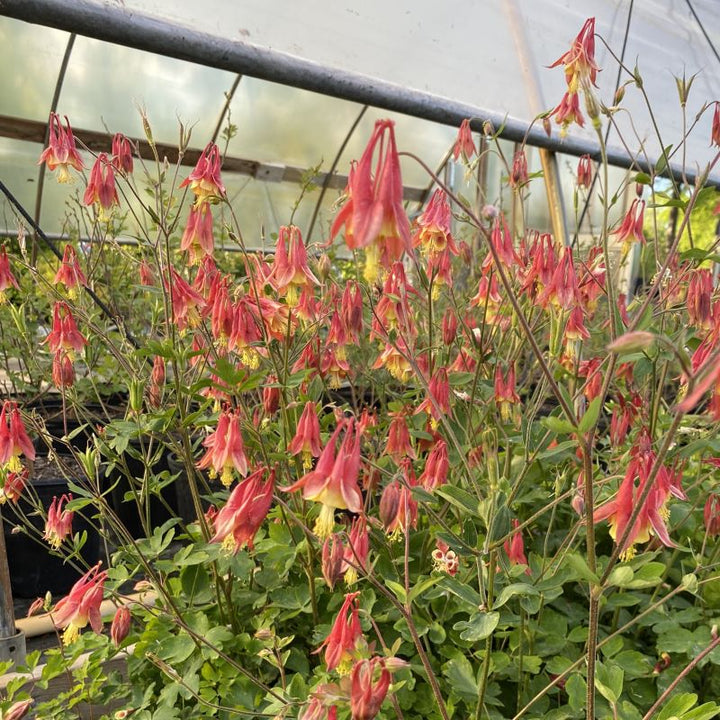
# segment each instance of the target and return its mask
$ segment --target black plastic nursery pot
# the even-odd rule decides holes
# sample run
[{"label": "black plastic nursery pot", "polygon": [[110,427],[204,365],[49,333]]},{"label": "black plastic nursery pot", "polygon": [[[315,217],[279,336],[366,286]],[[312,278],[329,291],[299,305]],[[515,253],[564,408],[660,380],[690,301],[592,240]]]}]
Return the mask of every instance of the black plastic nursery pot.
[{"label": "black plastic nursery pot", "polygon": [[[35,507],[28,498],[29,487],[18,502],[19,510],[27,516],[25,521],[11,503],[2,506],[4,532],[13,596],[20,598],[31,598],[42,597],[48,591],[55,596],[66,594],[83,573],[82,568],[77,569],[58,555],[52,554],[50,548],[40,537],[44,530],[44,518],[35,512]],[[90,566],[96,564],[100,556],[100,540],[98,532],[86,519],[76,512],[73,519],[73,534],[87,532],[87,539],[81,551],[84,561]],[[50,507],[53,497],[68,493],[68,484],[64,477],[59,476],[36,479],[30,482],[45,512]],[[16,526],[24,527],[29,522],[38,532],[15,531]]]}]

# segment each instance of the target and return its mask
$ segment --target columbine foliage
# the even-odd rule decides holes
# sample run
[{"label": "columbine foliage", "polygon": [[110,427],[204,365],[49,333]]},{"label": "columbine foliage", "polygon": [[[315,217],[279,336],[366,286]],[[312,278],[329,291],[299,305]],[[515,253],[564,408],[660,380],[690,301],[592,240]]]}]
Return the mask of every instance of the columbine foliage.
[{"label": "columbine foliage", "polygon": [[[395,125],[379,120],[362,157],[350,167],[348,189],[325,242],[306,245],[301,227],[279,227],[273,254],[252,252],[254,231],[234,215],[222,181],[222,152],[210,142],[191,173],[142,162],[128,139],[116,134],[110,155],[97,155],[76,212],[100,243],[65,245],[62,263],[41,254],[35,263],[12,243],[0,249],[0,296],[4,352],[17,397],[0,409],[0,502],[17,505],[23,497],[40,508],[32,483],[35,457],[50,455],[70,480],[70,492],[52,503],[44,533],[20,522],[18,531],[81,564],[85,533],[73,533],[73,517],[83,516],[98,530],[111,555],[87,571],[65,599],[43,599],[66,643],[44,655],[43,682],[72,670],[70,688],[37,708],[40,717],[74,717],[78,702],[113,703],[120,718],[261,717],[286,718],[623,718],[710,718],[718,712],[720,650],[716,624],[720,610],[718,473],[720,469],[720,292],[707,264],[718,260],[715,247],[677,252],[691,231],[699,188],[674,193],[675,236],[647,234],[646,219],[670,196],[656,194],[656,174],[630,173],[619,188],[606,188],[588,155],[579,161],[575,203],[600,202],[604,221],[573,245],[508,219],[509,208],[485,205],[479,213],[440,182],[412,225],[405,212]],[[562,127],[584,122],[581,99],[601,142],[606,109],[596,95],[595,24],[591,18],[562,57],[568,91],[551,114]],[[64,183],[84,168],[69,123],[51,116],[50,146],[41,157]],[[509,193],[518,209],[543,178],[528,174],[525,147],[508,159],[487,125],[485,149],[505,165]],[[62,399],[62,428],[55,439],[32,394],[50,383]],[[632,253],[658,266],[654,278],[634,293],[621,281]],[[480,160],[468,120],[463,123],[452,157],[471,171]],[[27,687],[12,682],[1,707],[11,718],[27,712]],[[139,220],[137,249],[114,242],[129,209]],[[125,652],[129,681],[104,668],[118,652]],[[100,606],[103,596],[116,601],[104,629]],[[215,251],[219,232],[239,253]],[[630,187],[639,196],[625,207],[618,206]],[[718,144],[718,111],[708,136]],[[637,71],[624,86],[642,88]]]}]

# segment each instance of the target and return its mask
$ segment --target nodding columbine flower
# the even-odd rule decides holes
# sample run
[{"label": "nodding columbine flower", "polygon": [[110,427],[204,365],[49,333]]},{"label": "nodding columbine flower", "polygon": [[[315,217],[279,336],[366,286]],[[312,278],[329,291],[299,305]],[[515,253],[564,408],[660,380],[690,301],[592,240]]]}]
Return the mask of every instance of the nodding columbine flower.
[{"label": "nodding columbine flower", "polygon": [[712,300],[714,287],[711,269],[697,268],[691,273],[686,296],[686,305],[690,322],[696,326],[710,331],[713,323]]},{"label": "nodding columbine flower", "polygon": [[325,661],[328,671],[338,670],[340,674],[348,674],[357,652],[364,640],[359,618],[359,607],[358,602],[359,592],[347,593],[345,599],[336,617],[330,632],[316,652],[320,652],[325,647]]},{"label": "nodding columbine flower", "polygon": [[[411,249],[410,225],[403,207],[403,186],[394,132],[394,123],[389,120],[378,120],[375,125],[373,134],[359,162],[351,168],[346,193],[347,199],[331,228],[331,239],[335,238],[343,226],[345,231],[345,242],[350,249],[366,249],[364,274],[369,283],[375,283],[382,269],[389,268],[392,263],[400,259],[404,252]],[[373,162],[377,153],[377,158],[373,169]]]},{"label": "nodding columbine flower", "polygon": [[356,663],[352,670],[351,681],[351,693],[350,700],[352,720],[373,720],[378,714],[387,694],[391,680],[391,675],[382,658],[375,657],[369,660],[362,660]]},{"label": "nodding columbine flower", "polygon": [[[616,496],[595,509],[594,522],[609,521],[611,536],[618,544],[625,533],[632,515],[645,488],[656,460],[648,430],[644,429],[639,433],[637,442],[631,451],[631,459]],[[634,557],[636,544],[647,542],[653,534],[667,547],[676,547],[669,536],[665,522],[669,514],[667,502],[671,494],[679,499],[686,499],[679,482],[680,474],[671,472],[664,465],[657,473],[652,487],[621,549],[620,558],[627,561]]]},{"label": "nodding columbine flower", "polygon": [[236,553],[246,545],[252,550],[255,535],[268,514],[272,502],[275,484],[275,469],[268,471],[266,467],[261,467],[236,486],[224,507],[220,509],[213,519],[214,535],[209,542],[219,542]]},{"label": "nodding columbine flower", "polygon": [[405,343],[399,337],[395,343],[386,343],[385,347],[373,365],[373,369],[378,369],[384,367],[389,373],[393,377],[401,383],[405,383],[409,382],[413,375],[413,370],[408,358],[409,352]]},{"label": "nodding columbine flower", "polygon": [[452,307],[448,307],[445,312],[442,319],[442,335],[443,341],[446,346],[451,346],[457,336],[458,320],[456,313]]},{"label": "nodding columbine flower", "polygon": [[220,177],[221,155],[217,145],[210,142],[202,152],[193,171],[180,185],[180,187],[190,186],[190,188],[195,195],[195,204],[199,206],[210,201],[214,203],[226,196],[226,190]]},{"label": "nodding columbine flower", "polygon": [[104,585],[107,578],[107,571],[100,571],[101,563],[98,563],[77,581],[67,596],[59,601],[51,614],[52,619],[56,627],[64,629],[63,642],[68,645],[76,640],[80,631],[89,624],[94,632],[101,633],[103,624],[100,609],[103,597]]},{"label": "nodding columbine flower", "polygon": [[0,305],[4,304],[7,300],[5,292],[10,288],[19,289],[19,285],[10,268],[9,260],[5,246],[0,246]]},{"label": "nodding columbine flower", "polygon": [[204,202],[199,205],[191,205],[186,225],[181,239],[180,250],[189,252],[189,261],[192,266],[200,263],[205,256],[210,256],[214,253],[213,219],[209,203]]},{"label": "nodding columbine flower", "polygon": [[434,430],[437,428],[443,417],[447,415],[450,411],[450,390],[447,369],[443,367],[439,367],[435,372],[429,383],[429,390],[428,397],[425,398],[416,409],[414,415],[425,411],[431,418],[431,424]]},{"label": "nodding columbine flower", "polygon": [[385,453],[391,456],[398,465],[404,458],[409,457],[414,459],[416,455],[412,445],[406,417],[406,412],[390,412],[388,416],[392,417],[388,430],[388,437],[385,449]]},{"label": "nodding columbine flower", "polygon": [[200,312],[205,308],[206,300],[186,282],[172,266],[170,272],[170,281],[164,280],[165,288],[170,294],[174,321],[180,331],[188,327],[193,328],[200,324]]},{"label": "nodding columbine flower", "polygon": [[[360,442],[361,434],[354,419],[340,421],[319,457],[315,469],[305,475],[292,485],[282,490],[289,492],[302,489],[304,498],[321,504],[322,506],[313,531],[323,540],[332,533],[334,525],[334,514],[337,509],[347,509],[354,513],[361,513],[363,508],[363,499],[358,484],[360,464]],[[340,433],[344,428],[346,433],[335,455],[335,445]]]},{"label": "nodding columbine flower", "polygon": [[438,439],[432,448],[427,458],[424,470],[418,479],[418,483],[429,492],[447,483],[447,477],[449,469],[449,462],[446,442],[442,439]]},{"label": "nodding columbine flower", "polygon": [[233,471],[243,477],[248,473],[247,459],[245,455],[241,429],[239,411],[233,411],[227,408],[220,413],[215,431],[211,433],[203,442],[203,446],[207,448],[206,452],[196,466],[200,469],[210,469],[211,478],[220,475],[223,486],[228,487],[233,483]]},{"label": "nodding columbine flower", "polygon": [[151,374],[150,383],[148,389],[148,404],[153,408],[159,408],[166,377],[166,367],[165,360],[161,355],[156,355],[153,360],[153,368]]},{"label": "nodding columbine flower", "polygon": [[120,170],[127,174],[131,174],[133,170],[132,146],[129,140],[121,133],[116,133],[113,138],[112,143],[112,163],[116,170]]},{"label": "nodding columbine flower", "polygon": [[513,364],[509,368],[504,378],[499,364],[496,366],[495,377],[495,400],[500,413],[501,418],[504,423],[516,422],[519,415],[519,407],[520,399],[516,391],[516,386],[515,369]]},{"label": "nodding columbine flower", "polygon": [[295,226],[282,226],[279,231],[273,265],[272,278],[279,293],[286,296],[287,302],[291,307],[296,307],[300,291],[305,288],[321,284],[309,268],[306,249],[301,236],[300,230]]},{"label": "nodding columbine flower", "polygon": [[704,523],[708,537],[715,537],[720,535],[720,496],[715,493],[710,493],[704,507]]},{"label": "nodding columbine flower", "polygon": [[0,412],[0,467],[5,468],[12,473],[21,473],[23,469],[19,458],[22,454],[30,461],[34,460],[36,455],[34,447],[27,434],[17,404],[11,401],[5,401]]},{"label": "nodding columbine flower", "polygon": [[465,118],[461,123],[458,132],[456,141],[453,150],[453,160],[458,161],[462,155],[464,162],[468,162],[474,155],[478,154],[473,140],[471,127],[469,118]]},{"label": "nodding columbine flower", "polygon": [[78,293],[78,288],[87,286],[87,280],[79,264],[77,254],[73,246],[66,244],[61,265],[56,274],[53,280],[54,284],[64,284],[70,298],[76,298]]},{"label": "nodding columbine flower", "polygon": [[409,302],[409,297],[417,292],[408,281],[403,264],[397,261],[392,267],[383,285],[383,292],[375,307],[371,328],[370,340],[373,340],[376,336],[386,340],[392,330],[396,330],[405,338],[414,338],[417,334],[412,312]]},{"label": "nodding columbine flower", "polygon": [[610,233],[617,236],[617,241],[623,243],[623,254],[626,254],[633,243],[640,243],[644,245],[646,241],[643,232],[645,201],[635,199],[622,221],[616,230]]},{"label": "nodding columbine flower", "polygon": [[[521,530],[515,530],[513,534],[509,539],[504,542],[503,546],[511,565],[523,565],[527,566],[528,562],[524,550],[524,544]],[[519,521],[513,518],[512,525],[514,529],[519,528]],[[529,568],[526,568],[526,574],[530,574]]]},{"label": "nodding columbine flower", "polygon": [[25,488],[29,474],[27,469],[23,468],[17,472],[11,471],[7,472],[4,480],[4,484],[0,488],[0,506],[8,501],[16,505]]},{"label": "nodding columbine flower", "polygon": [[69,306],[63,301],[57,301],[54,306],[52,330],[48,334],[45,341],[52,352],[57,353],[64,351],[73,360],[76,353],[81,353],[88,340],[79,332]]},{"label": "nodding columbine flower", "polygon": [[307,472],[312,466],[312,458],[318,458],[321,452],[320,429],[315,403],[308,401],[299,420],[296,432],[288,448],[288,452],[292,455],[297,455],[302,453],[303,467]]},{"label": "nodding columbine flower", "polygon": [[424,255],[435,256],[443,253],[449,250],[454,255],[458,255],[458,250],[451,233],[452,215],[446,194],[442,189],[438,189],[433,194],[426,208],[416,220],[417,230],[413,238],[413,247],[419,247]]},{"label": "nodding columbine flower", "polygon": [[567,127],[573,123],[577,123],[580,127],[584,127],[584,117],[580,109],[579,102],[579,95],[575,92],[566,92],[558,105],[552,110],[551,115],[555,117],[556,123],[562,126],[560,135],[564,135],[567,131]]},{"label": "nodding columbine flower", "polygon": [[596,77],[599,70],[594,58],[595,46],[594,38],[595,34],[595,18],[588,18],[573,42],[571,48],[548,67],[553,68],[560,65],[564,66],[567,85],[572,92],[576,92],[585,80],[596,86]]},{"label": "nodding columbine flower", "polygon": [[139,270],[140,284],[147,287],[153,287],[156,283],[155,275],[151,266],[146,260],[142,260]]},{"label": "nodding columbine flower", "polygon": [[58,549],[66,538],[71,535],[74,515],[74,512],[66,509],[65,505],[72,500],[72,494],[63,494],[60,498],[54,497],[48,510],[43,539],[49,543],[52,548]]},{"label": "nodding columbine flower", "polygon": [[91,170],[87,187],[83,199],[83,203],[88,206],[94,204],[99,206],[101,219],[106,219],[105,212],[109,210],[115,205],[120,205],[115,184],[114,169],[105,153],[101,153],[97,158]]},{"label": "nodding columbine flower", "polygon": [[77,150],[72,130],[67,116],[65,116],[66,125],[64,129],[60,117],[52,111],[49,118],[49,145],[41,154],[38,164],[46,163],[49,170],[53,171],[58,167],[58,175],[57,179],[59,183],[65,183],[72,182],[69,166],[79,172],[85,167]]},{"label": "nodding columbine flower", "polygon": [[592,161],[590,155],[586,154],[580,157],[577,168],[577,186],[579,187],[590,188],[592,181]]},{"label": "nodding columbine flower", "polygon": [[119,647],[122,643],[129,633],[131,622],[131,613],[127,606],[122,605],[117,610],[112,621],[110,632],[111,639],[115,647]]},{"label": "nodding columbine flower", "polygon": [[379,514],[386,531],[392,539],[396,539],[402,534],[407,534],[410,527],[415,528],[417,523],[418,503],[412,496],[411,488],[418,484],[413,471],[410,459],[405,459],[401,465],[405,481],[403,484],[398,480],[393,481],[384,489],[379,506]]},{"label": "nodding columbine flower", "polygon": [[512,188],[520,188],[529,182],[529,179],[526,155],[524,149],[520,149],[515,152],[509,178],[509,183]]},{"label": "nodding columbine flower", "polygon": [[344,547],[343,558],[340,572],[344,574],[344,578],[347,585],[351,585],[355,583],[358,577],[358,568],[363,572],[367,572],[367,563],[369,548],[369,538],[365,516],[361,516],[354,519],[348,537],[347,545]]}]

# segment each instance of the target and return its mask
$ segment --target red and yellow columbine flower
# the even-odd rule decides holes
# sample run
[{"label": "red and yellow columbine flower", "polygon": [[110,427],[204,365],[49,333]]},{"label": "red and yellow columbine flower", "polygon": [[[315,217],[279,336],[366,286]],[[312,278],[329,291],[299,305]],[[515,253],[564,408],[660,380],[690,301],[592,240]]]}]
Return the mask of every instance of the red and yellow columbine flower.
[{"label": "red and yellow columbine flower", "polygon": [[67,644],[74,642],[77,638],[81,629],[85,628],[89,624],[94,632],[101,633],[103,624],[100,609],[103,597],[104,584],[107,578],[107,571],[100,571],[100,562],[76,582],[67,596],[59,601],[51,615],[53,621],[56,627],[64,629],[63,642]]},{"label": "red and yellow columbine flower", "polygon": [[[319,537],[324,539],[332,533],[334,525],[334,514],[337,509],[346,509],[358,514],[363,511],[363,500],[358,484],[360,464],[360,432],[355,421],[351,419],[339,423],[319,457],[315,469],[305,475],[292,485],[282,490],[289,492],[302,489],[304,498],[322,504],[320,514],[315,524],[314,531]],[[340,433],[345,428],[345,435],[336,455],[335,446]]]},{"label": "red and yellow columbine flower", "polygon": [[7,253],[5,246],[0,246],[0,305],[4,304],[7,301],[5,293],[9,288],[19,289],[18,284],[11,270]]},{"label": "red and yellow columbine flower", "polygon": [[72,500],[72,495],[63,494],[60,498],[54,497],[48,510],[43,539],[47,541],[53,549],[58,549],[62,543],[72,532],[72,525],[74,516],[74,512],[66,509],[65,505]]},{"label": "red and yellow columbine flower", "polygon": [[373,134],[359,162],[351,168],[346,192],[347,200],[330,228],[332,240],[344,226],[346,244],[351,249],[365,249],[366,254],[364,275],[369,282],[375,282],[383,268],[387,268],[411,248],[411,243],[409,222],[403,207],[403,188],[394,132],[394,123],[389,120],[378,120],[375,125]]},{"label": "red and yellow columbine flower", "polygon": [[72,361],[76,353],[80,353],[88,342],[79,331],[69,307],[64,301],[57,301],[54,306],[52,330],[48,334],[45,341],[52,352],[57,353],[64,352]]},{"label": "red and yellow columbine flower", "polygon": [[500,366],[497,364],[495,374],[495,400],[500,413],[501,418],[504,423],[516,422],[519,416],[519,407],[520,399],[516,391],[516,382],[514,365],[510,366],[504,378]]},{"label": "red and yellow columbine flower", "polygon": [[411,488],[417,484],[410,460],[406,458],[401,465],[405,482],[395,480],[388,484],[382,494],[379,506],[379,515],[386,531],[392,539],[396,539],[402,534],[407,534],[410,527],[415,528],[417,523],[418,504],[412,495]]},{"label": "red and yellow columbine flower", "polygon": [[333,624],[331,631],[318,650],[325,648],[325,660],[328,671],[338,670],[339,674],[348,674],[357,651],[362,642],[363,636],[359,618],[359,607],[358,602],[359,592],[354,592],[346,595],[343,604],[340,609]]},{"label": "red and yellow columbine flower", "polygon": [[570,49],[548,67],[552,68],[562,64],[565,70],[566,82],[570,90],[574,92],[578,90],[584,79],[596,86],[596,77],[599,70],[594,58],[595,46],[594,40],[595,32],[595,18],[588,18],[584,24],[574,41]]},{"label": "red and yellow columbine flower", "polygon": [[196,466],[200,469],[210,469],[211,478],[219,475],[224,486],[229,487],[233,482],[233,471],[241,476],[246,476],[248,470],[240,424],[240,418],[238,410],[234,412],[226,408],[220,414],[216,428],[203,442],[206,452]]},{"label": "red and yellow columbine flower", "polygon": [[[641,430],[637,443],[631,452],[631,459],[616,496],[596,509],[594,515],[595,523],[609,520],[611,537],[619,543],[628,528],[630,519],[644,491],[656,459],[647,430]],[[657,473],[652,487],[621,549],[620,557],[624,560],[628,560],[635,556],[635,545],[647,542],[653,534],[667,547],[676,547],[669,536],[665,522],[668,516],[667,502],[671,494],[679,499],[686,499],[679,482],[679,474],[671,473],[664,465]]]},{"label": "red and yellow columbine flower", "polygon": [[80,266],[76,252],[73,246],[66,244],[61,265],[56,274],[53,280],[54,284],[64,284],[70,298],[76,298],[78,294],[78,288],[87,286],[87,280]]},{"label": "red and yellow columbine flower", "polygon": [[623,256],[627,253],[630,247],[634,243],[640,243],[644,245],[646,241],[643,232],[645,201],[635,199],[619,226],[610,234],[617,235],[617,241],[623,243]]},{"label": "red and yellow columbine flower", "polygon": [[112,143],[112,163],[116,170],[120,170],[127,174],[133,173],[133,166],[132,147],[130,141],[121,133],[116,133],[113,138]]},{"label": "red and yellow columbine flower", "polygon": [[397,464],[407,457],[415,459],[416,455],[411,440],[405,412],[388,413],[392,418],[388,431],[388,436],[385,451],[386,454],[390,455]]},{"label": "red and yellow columbine flower", "polygon": [[275,470],[273,469],[268,473],[267,468],[261,467],[236,486],[225,505],[213,518],[214,534],[210,542],[220,542],[235,553],[246,545],[252,550],[255,535],[266,517],[272,503],[275,479]]},{"label": "red and yellow columbine flower", "polygon": [[200,313],[205,307],[205,299],[196,291],[171,267],[170,272],[170,281],[164,280],[166,290],[170,293],[174,322],[181,331],[188,327],[193,328],[200,324]]},{"label": "red and yellow columbine flower", "polygon": [[273,265],[272,278],[279,293],[286,296],[288,305],[294,307],[297,303],[300,291],[313,285],[319,285],[319,281],[308,267],[307,253],[299,229],[295,226],[282,226],[279,231]]},{"label": "red and yellow columbine flower", "polygon": [[447,369],[443,367],[439,367],[435,372],[429,383],[429,394],[420,404],[416,409],[414,415],[424,411],[430,416],[432,428],[436,430],[442,418],[450,412],[450,401],[449,403],[450,390]]},{"label": "red and yellow columbine flower", "polygon": [[583,187],[587,189],[590,188],[592,181],[592,161],[590,155],[584,154],[579,159],[577,169],[577,187]]},{"label": "red and yellow columbine flower", "polygon": [[[512,525],[515,530],[511,538],[505,541],[503,546],[511,565],[523,565],[527,566],[528,562],[524,550],[524,544],[521,531],[517,530],[519,523],[518,519],[513,519]],[[529,567],[525,573],[530,574]]]},{"label": "red and yellow columbine flower", "polygon": [[288,447],[288,452],[292,455],[296,455],[302,453],[303,466],[306,471],[312,466],[312,458],[319,457],[321,452],[320,429],[315,403],[308,401],[299,420],[296,432]]},{"label": "red and yellow columbine flower", "polygon": [[11,401],[5,401],[0,412],[0,468],[4,468],[13,473],[19,473],[23,470],[19,458],[22,454],[30,461],[35,460],[35,449],[26,432],[17,404]]},{"label": "red and yellow columbine flower", "polygon": [[11,471],[7,472],[4,480],[4,484],[0,488],[0,506],[8,501],[16,505],[26,486],[29,474],[27,469],[22,468],[17,472]]},{"label": "red and yellow columbine flower", "polygon": [[461,123],[458,132],[456,141],[453,150],[453,158],[456,162],[462,157],[465,162],[468,162],[477,152],[472,135],[469,118],[465,118]]},{"label": "red and yellow columbine flower", "polygon": [[115,185],[114,169],[105,153],[101,153],[97,158],[91,170],[89,181],[83,199],[83,203],[88,206],[94,204],[98,205],[100,211],[99,215],[102,220],[106,218],[105,213],[115,205],[119,205],[119,201]]},{"label": "red and yellow columbine flower", "polygon": [[428,455],[423,472],[418,479],[418,483],[429,492],[447,483],[447,477],[449,469],[449,463],[447,445],[443,439],[439,439],[434,445]]},{"label": "red and yellow columbine flower", "polygon": [[387,694],[391,680],[391,675],[386,667],[383,659],[376,657],[369,660],[362,660],[356,663],[352,670],[350,703],[352,720],[373,720],[378,714]]},{"label": "red and yellow columbine flower", "polygon": [[65,119],[67,127],[63,128],[59,115],[53,112],[49,119],[49,143],[47,148],[42,152],[38,164],[46,163],[48,168],[52,171],[58,168],[58,182],[63,183],[72,182],[72,177],[68,168],[71,167],[78,171],[82,170],[84,166],[83,162],[76,148],[74,136],[67,115]]},{"label": "red and yellow columbine flower", "polygon": [[358,575],[358,569],[363,572],[367,572],[367,563],[369,548],[369,538],[366,519],[363,515],[353,520],[351,528],[348,534],[348,542],[343,551],[343,559],[340,570],[344,577],[346,584],[351,585],[356,582]]},{"label": "red and yellow columbine flower", "polygon": [[186,225],[181,239],[180,250],[189,252],[189,261],[191,265],[197,264],[206,256],[211,256],[214,250],[213,219],[209,203],[205,202],[198,205],[191,205]]},{"label": "red and yellow columbine flower", "polygon": [[195,195],[195,204],[199,206],[207,202],[216,202],[221,198],[225,197],[226,191],[220,176],[221,156],[217,145],[211,142],[204,149],[195,167],[189,176],[181,183],[180,187],[190,186],[190,188]]}]

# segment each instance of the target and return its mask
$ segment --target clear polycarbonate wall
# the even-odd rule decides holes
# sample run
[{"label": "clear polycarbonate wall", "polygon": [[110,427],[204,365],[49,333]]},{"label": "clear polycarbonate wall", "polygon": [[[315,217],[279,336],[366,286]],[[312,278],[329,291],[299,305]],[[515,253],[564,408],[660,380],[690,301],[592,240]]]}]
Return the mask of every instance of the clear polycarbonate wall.
[{"label": "clear polycarbonate wall", "polygon": [[[480,108],[526,123],[558,102],[564,90],[562,70],[547,67],[566,49],[587,16],[596,16],[596,30],[616,54],[622,54],[628,69],[637,64],[663,137],[657,138],[641,92],[630,86],[614,119],[632,153],[642,146],[652,160],[661,146],[676,145],[683,132],[683,120],[673,75],[698,73],[687,107],[687,122],[692,123],[704,104],[720,96],[715,45],[720,46],[720,4],[710,0],[572,0],[488,0],[484,2],[380,2],[249,0],[240,3],[223,0],[125,0],[121,3],[85,2],[131,17],[135,12],[239,44],[280,52],[332,71],[355,73],[374,81],[396,84],[399,92],[418,92]],[[133,138],[144,138],[141,112],[147,116],[156,142],[177,145],[180,125],[192,130],[190,146],[201,150],[220,128],[217,141],[227,156],[262,164],[268,170],[257,176],[225,172],[228,195],[244,235],[256,244],[291,219],[306,231],[318,209],[312,240],[325,239],[341,189],[336,182],[320,200],[320,188],[307,189],[298,207],[301,171],[315,170],[346,175],[351,160],[359,157],[377,118],[395,119],[399,149],[415,154],[432,168],[439,168],[455,138],[455,127],[370,106],[352,131],[363,104],[244,75],[197,63],[135,49],[129,36],[126,47],[77,34],[63,77],[56,110],[70,119],[76,131],[121,132]],[[6,71],[0,75],[0,121],[0,154],[2,180],[33,216],[38,199],[38,159],[42,146],[35,135],[28,141],[25,124],[46,123],[70,32],[0,16],[0,56]],[[75,222],[80,186],[59,186],[49,174],[42,189],[40,223],[47,233],[79,232]],[[495,152],[487,156],[482,201],[506,206],[511,198],[500,187],[507,168]],[[565,216],[573,225],[575,156],[563,154],[560,139],[557,166]],[[541,179],[531,183],[526,222],[542,231],[551,229],[548,201]],[[700,116],[698,137],[687,144],[685,163],[693,172],[709,161],[710,112]],[[602,40],[598,40],[599,97],[611,104],[617,79],[617,63]],[[403,177],[409,195],[417,199],[429,185],[427,174],[410,157],[402,157]],[[476,188],[462,166],[449,163],[443,177],[455,187],[475,198]],[[0,231],[13,234],[19,221],[4,198],[0,202]],[[572,128],[568,137],[594,141],[593,130]],[[542,169],[537,150],[527,149],[531,172]],[[501,140],[499,149],[511,160],[515,143]],[[607,144],[622,150],[620,135],[612,128]],[[614,170],[610,182],[620,184],[627,171]],[[284,179],[283,168],[293,168],[295,182]],[[590,209],[589,224],[598,222],[597,210]],[[420,209],[416,201],[408,203],[410,214]],[[232,125],[229,141],[221,132]]]}]

